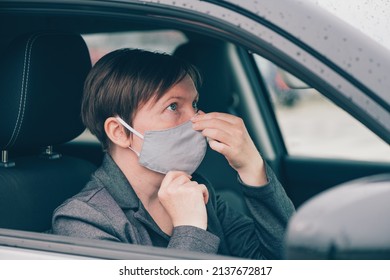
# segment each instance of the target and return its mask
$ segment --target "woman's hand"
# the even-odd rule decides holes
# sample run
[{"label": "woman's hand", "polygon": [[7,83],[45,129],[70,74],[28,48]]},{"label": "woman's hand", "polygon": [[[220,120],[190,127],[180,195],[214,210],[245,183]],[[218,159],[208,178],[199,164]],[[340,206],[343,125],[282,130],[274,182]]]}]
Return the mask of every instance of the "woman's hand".
[{"label": "woman's hand", "polygon": [[210,147],[214,150],[225,156],[231,167],[235,169],[244,183],[254,186],[261,186],[266,184],[267,180],[265,172],[264,163],[258,151],[249,135],[242,119],[235,116],[223,113],[210,113],[206,114],[201,112],[192,118],[193,126],[194,130],[202,131],[202,134],[208,138]]},{"label": "woman's hand", "polygon": [[191,180],[191,176],[181,171],[169,171],[166,175],[162,182],[161,186],[158,193],[158,197],[161,203],[169,215],[172,221],[174,227],[184,225],[189,225],[201,228],[206,230],[207,226],[207,213],[205,204],[207,203],[209,195],[206,186]]}]

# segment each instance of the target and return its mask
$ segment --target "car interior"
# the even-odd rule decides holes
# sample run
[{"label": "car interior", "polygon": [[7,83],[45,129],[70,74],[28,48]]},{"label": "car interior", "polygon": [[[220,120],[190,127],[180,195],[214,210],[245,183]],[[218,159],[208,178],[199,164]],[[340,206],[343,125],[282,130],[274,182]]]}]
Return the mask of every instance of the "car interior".
[{"label": "car interior", "polygon": [[[226,112],[241,117],[259,150],[285,187],[287,193],[297,208],[316,194],[343,182],[368,175],[390,172],[390,166],[386,163],[364,163],[352,161],[299,157],[290,156],[286,150],[271,103],[271,98],[264,84],[260,71],[255,70],[253,58],[248,50],[212,32],[200,32],[187,26],[179,26],[174,22],[156,18],[154,22],[141,17],[116,17],[106,14],[89,16],[74,14],[37,12],[19,13],[10,11],[0,13],[0,123],[0,143],[2,154],[0,166],[0,228],[50,233],[52,213],[61,203],[81,190],[103,158],[103,150],[96,140],[84,140],[78,137],[84,130],[80,115],[80,105],[84,80],[91,66],[91,53],[82,36],[88,34],[127,32],[147,32],[155,30],[175,30],[184,35],[187,41],[177,46],[172,53],[189,61],[198,67],[203,77],[203,83],[199,89],[200,97],[198,107],[205,112]],[[248,213],[241,194],[236,174],[223,157],[210,149],[197,172],[208,178],[216,190],[228,203],[243,213]]]},{"label": "car interior", "polygon": [[[53,150],[53,146],[69,141],[83,131],[79,111],[83,82],[91,66],[88,51],[84,42],[80,35],[52,32],[34,32],[15,38],[4,53],[4,58],[1,64],[1,90],[2,95],[1,112],[1,148],[3,152],[3,165],[1,169],[1,211],[2,215],[1,222],[2,227],[26,230],[45,231],[50,229],[51,211],[68,196],[74,194],[88,181],[90,173],[95,169],[93,164],[80,158],[69,157],[65,154],[61,155]],[[20,152],[16,158],[8,157],[8,153],[12,154],[14,150]],[[44,148],[43,152],[39,154],[29,152],[40,148]]]},{"label": "car interior", "polygon": [[[4,228],[43,232],[50,231],[52,211],[64,201],[81,190],[93,172],[100,164],[103,154],[100,144],[95,141],[71,141],[81,133],[84,128],[80,118],[80,104],[83,82],[91,66],[88,50],[80,34],[88,33],[84,29],[62,31],[66,21],[47,17],[46,20],[24,17],[20,19],[7,19],[18,23],[9,34],[1,34],[8,39],[3,41],[1,48],[2,55],[0,88],[1,94],[1,148],[3,156],[0,171],[0,216],[0,227]],[[235,99],[239,89],[234,80],[233,66],[229,57],[229,43],[219,40],[188,33],[188,42],[177,47],[173,54],[188,60],[199,68],[203,78],[200,94],[199,108],[206,112],[219,111],[238,115]],[[247,209],[240,194],[236,175],[223,157],[209,148],[205,159],[197,171],[208,178],[212,182],[218,193],[239,210],[245,213]],[[85,23],[78,25],[92,32],[108,31],[101,27],[107,28],[106,22],[94,25]],[[31,24],[19,24],[27,21]]]}]

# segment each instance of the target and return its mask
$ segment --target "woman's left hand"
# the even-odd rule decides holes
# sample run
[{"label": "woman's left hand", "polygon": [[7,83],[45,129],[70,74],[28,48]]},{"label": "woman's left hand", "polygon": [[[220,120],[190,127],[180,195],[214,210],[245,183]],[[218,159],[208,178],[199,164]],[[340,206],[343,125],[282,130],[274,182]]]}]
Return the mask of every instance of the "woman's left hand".
[{"label": "woman's left hand", "polygon": [[249,135],[249,134],[242,119],[235,116],[223,113],[206,113],[200,112],[191,119],[193,123],[193,128],[198,131],[202,131],[203,135],[208,138],[208,141],[211,148],[225,156],[231,167],[235,169],[244,183],[253,186],[261,186],[267,183],[264,164],[263,160]]}]

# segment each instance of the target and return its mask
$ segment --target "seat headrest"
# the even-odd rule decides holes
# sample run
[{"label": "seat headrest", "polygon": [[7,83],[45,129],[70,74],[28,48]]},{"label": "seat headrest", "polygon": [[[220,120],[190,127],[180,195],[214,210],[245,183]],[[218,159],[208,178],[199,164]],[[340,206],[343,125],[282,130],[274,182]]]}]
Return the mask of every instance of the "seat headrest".
[{"label": "seat headrest", "polygon": [[5,150],[20,149],[41,147],[63,143],[69,141],[79,135],[84,129],[81,119],[80,112],[82,94],[84,81],[91,67],[91,63],[88,48],[80,35],[68,33],[50,32],[31,33],[19,37],[12,41],[0,58],[0,149]]}]

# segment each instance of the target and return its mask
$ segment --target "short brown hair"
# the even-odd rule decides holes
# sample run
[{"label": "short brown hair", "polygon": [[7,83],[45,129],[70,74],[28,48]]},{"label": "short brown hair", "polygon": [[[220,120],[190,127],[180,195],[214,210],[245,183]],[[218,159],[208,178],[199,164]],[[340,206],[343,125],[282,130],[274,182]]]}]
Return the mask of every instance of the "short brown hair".
[{"label": "short brown hair", "polygon": [[105,151],[109,146],[110,142],[104,130],[104,123],[107,118],[118,115],[131,125],[138,108],[152,98],[157,102],[170,88],[182,80],[186,75],[190,76],[194,83],[197,89],[201,79],[198,70],[191,64],[177,57],[162,53],[151,52],[137,49],[120,49],[107,54],[98,61],[91,70],[86,79],[84,86],[84,93],[82,103],[82,119],[87,128],[97,137],[102,144]]}]

